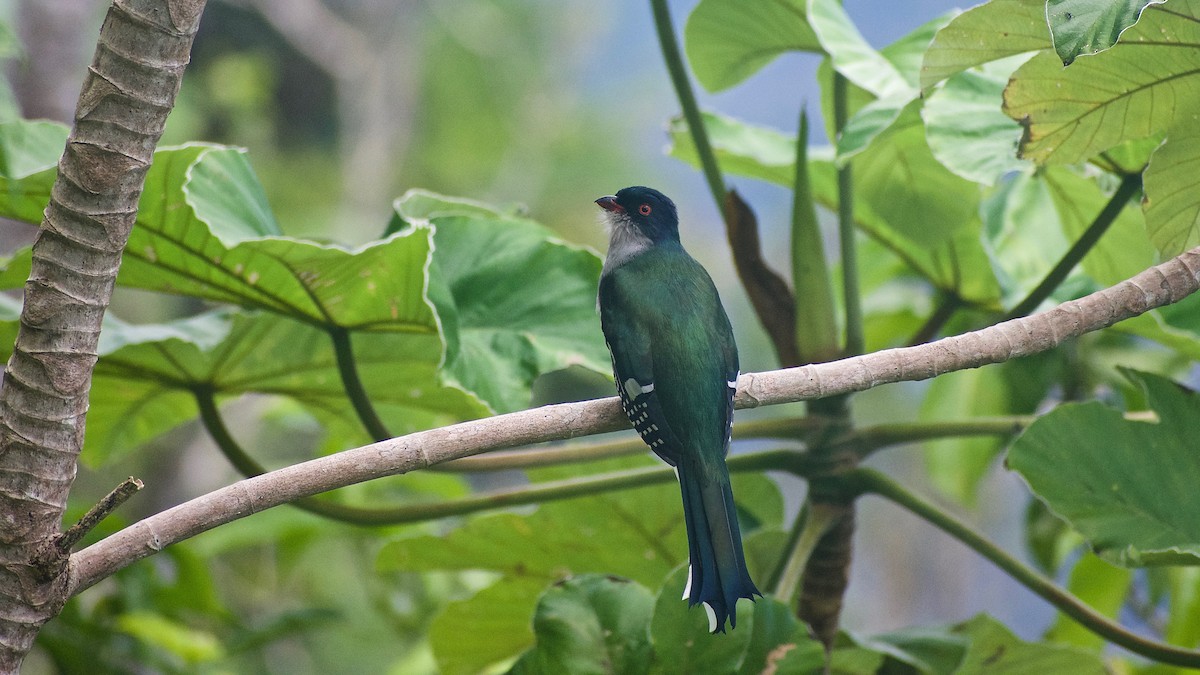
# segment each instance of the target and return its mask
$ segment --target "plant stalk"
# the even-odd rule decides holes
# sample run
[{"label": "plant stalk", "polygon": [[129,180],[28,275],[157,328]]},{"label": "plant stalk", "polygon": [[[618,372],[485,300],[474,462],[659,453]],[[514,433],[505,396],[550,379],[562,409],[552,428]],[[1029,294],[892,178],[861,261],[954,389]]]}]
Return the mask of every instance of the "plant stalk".
[{"label": "plant stalk", "polygon": [[847,478],[860,488],[863,494],[875,494],[894,502],[927,521],[961,542],[994,564],[1024,586],[1090,631],[1119,646],[1159,662],[1191,668],[1200,668],[1200,652],[1185,649],[1140,636],[1102,615],[1079,599],[1001,549],[950,514],[906,489],[886,476],[874,470],[860,468]]}]

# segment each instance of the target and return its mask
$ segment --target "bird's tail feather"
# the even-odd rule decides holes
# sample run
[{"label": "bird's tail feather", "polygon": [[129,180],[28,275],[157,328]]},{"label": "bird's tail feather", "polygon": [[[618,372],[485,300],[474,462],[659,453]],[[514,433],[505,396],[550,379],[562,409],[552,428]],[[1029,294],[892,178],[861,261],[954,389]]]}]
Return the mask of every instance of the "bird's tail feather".
[{"label": "bird's tail feather", "polygon": [[750,577],[746,566],[732,492],[728,476],[711,477],[697,467],[679,465],[678,469],[689,544],[689,574],[684,596],[691,606],[702,603],[708,611],[711,632],[722,632],[727,618],[731,628],[736,626],[736,603],[739,598],[753,599],[756,595],[761,596]]}]

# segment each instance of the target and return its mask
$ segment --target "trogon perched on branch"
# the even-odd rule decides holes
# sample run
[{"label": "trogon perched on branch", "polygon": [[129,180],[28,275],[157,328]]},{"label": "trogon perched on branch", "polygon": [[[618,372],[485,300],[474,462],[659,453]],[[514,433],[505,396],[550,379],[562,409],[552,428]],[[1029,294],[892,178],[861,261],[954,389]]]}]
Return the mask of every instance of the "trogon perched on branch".
[{"label": "trogon perched on branch", "polygon": [[708,615],[710,632],[724,632],[725,620],[736,626],[736,600],[761,595],[748,575],[725,457],[729,449],[739,359],[730,324],[709,274],[681,246],[676,205],[657,190],[636,185],[595,201],[603,209],[610,228],[610,244],[599,282],[598,301],[602,327],[612,358],[615,380],[625,413],[642,438],[659,457],[675,469],[680,483],[689,549],[689,576],[683,595],[690,605],[703,604]]}]

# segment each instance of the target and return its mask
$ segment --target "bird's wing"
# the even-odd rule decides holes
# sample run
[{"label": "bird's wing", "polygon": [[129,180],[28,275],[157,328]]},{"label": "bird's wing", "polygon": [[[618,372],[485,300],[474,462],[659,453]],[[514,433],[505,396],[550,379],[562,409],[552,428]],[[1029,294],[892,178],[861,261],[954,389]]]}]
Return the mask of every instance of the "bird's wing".
[{"label": "bird's wing", "polygon": [[655,388],[655,376],[651,341],[647,324],[639,320],[626,304],[610,279],[603,279],[600,286],[601,324],[612,359],[616,387],[624,410],[631,423],[651,449],[670,466],[677,466],[682,445],[666,419],[661,400]]}]

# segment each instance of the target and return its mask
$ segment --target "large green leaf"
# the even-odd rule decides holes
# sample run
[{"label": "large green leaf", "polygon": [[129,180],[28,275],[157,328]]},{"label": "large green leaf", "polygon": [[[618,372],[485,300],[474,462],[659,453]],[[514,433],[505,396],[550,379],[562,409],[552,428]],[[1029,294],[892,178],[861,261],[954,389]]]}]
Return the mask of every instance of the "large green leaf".
[{"label": "large green leaf", "polygon": [[[905,261],[908,266],[940,288],[954,291],[961,297],[971,302],[992,303],[998,296],[998,289],[979,239],[979,222],[976,218],[950,232],[948,239],[933,247],[919,244],[895,229],[876,209],[877,205],[890,215],[893,206],[871,185],[869,190],[857,189],[854,216],[859,227]],[[712,144],[726,171],[791,187],[794,177],[795,139],[773,130],[753,126],[732,118],[705,113],[704,119]],[[934,166],[924,177],[931,190],[965,197],[955,211],[960,218],[978,202],[978,191],[973,185],[953,175],[933,158],[920,136],[919,116],[914,127],[910,118],[906,132],[896,131],[911,151],[868,152],[856,159],[885,182],[878,189],[893,196],[900,195],[902,207],[913,198],[904,192],[906,177],[915,178],[929,166]],[[835,168],[829,148],[810,150],[809,171],[814,200],[832,210],[836,210],[838,197]],[[698,166],[691,139],[682,123],[672,125],[670,154]],[[907,171],[889,171],[886,157],[916,164]],[[906,205],[899,213],[921,218],[914,228],[928,221]]]},{"label": "large green leaf", "polygon": [[1194,440],[1200,432],[1200,396],[1160,376],[1127,371],[1146,388],[1151,407],[1160,419],[1157,424],[1127,421],[1120,412],[1095,402],[1063,405],[1038,420],[1017,439],[1009,453],[1008,465],[1022,476],[1041,500],[1083,534],[1097,554],[1109,561],[1126,566],[1161,564],[1196,564],[1200,559],[1200,522],[1191,516],[1200,509],[1200,494],[1193,488],[1200,479],[1200,462],[1194,450]]},{"label": "large green leaf", "polygon": [[926,52],[921,69],[920,87],[926,91],[939,82],[969,68],[1009,56],[1048,48],[1052,46],[1045,15],[1046,0],[992,0],[973,8],[956,17],[938,33]]},{"label": "large green leaf", "polygon": [[688,18],[684,32],[685,48],[689,62],[697,78],[706,89],[714,92],[729,88],[748,78],[779,55],[791,51],[819,52],[821,47],[806,19],[804,0],[701,0]]},{"label": "large green leaf", "polygon": [[1166,0],[1048,0],[1046,4],[1046,17],[1049,24],[1056,53],[1065,65],[1069,65],[1080,55],[1092,54],[1107,49],[1116,43],[1122,32],[1137,21],[1145,7],[1152,2],[1160,3]]},{"label": "large green leaf", "polygon": [[888,95],[881,97],[848,79],[845,98],[849,121],[840,134],[835,133],[834,125],[833,66],[830,58],[824,58],[818,68],[816,76],[821,92],[821,110],[828,138],[839,146],[839,157],[849,155],[867,145],[877,134],[891,125],[908,103],[916,97],[922,59],[934,36],[951,19],[952,13],[932,19],[875,53],[864,43],[858,42],[858,50],[869,60],[881,57],[890,64],[889,70],[902,79],[905,86],[897,84]]},{"label": "large green leaf", "polygon": [[[988,367],[947,373],[933,380],[922,402],[919,419],[931,421],[962,418],[1006,412],[1009,400],[1009,394],[1002,375],[994,365]],[[995,458],[1002,448],[1002,440],[986,437],[975,437],[926,442],[924,452],[926,468],[932,483],[939,491],[963,503],[973,504],[979,482],[995,462]]]},{"label": "large green leaf", "polygon": [[835,69],[850,81],[879,98],[886,98],[915,95],[915,90],[891,61],[870,46],[858,31],[837,0],[807,0],[807,10],[809,21],[821,45],[831,58]]},{"label": "large green leaf", "polygon": [[1005,306],[1013,306],[1035,288],[1069,248],[1069,244],[1058,224],[1055,206],[1045,182],[1037,178],[1032,171],[1025,171],[1001,182],[997,189],[984,203],[981,210],[984,224],[983,232],[985,245],[993,268],[1001,286]]},{"label": "large green leaf", "polygon": [[[1093,555],[1083,555],[1072,569],[1068,583],[1068,590],[1078,598],[1101,614],[1114,619],[1125,603],[1134,576],[1131,570],[1114,566]],[[1045,636],[1048,640],[1057,643],[1069,644],[1099,652],[1104,648],[1105,642],[1103,638],[1079,624],[1076,620],[1060,613]]]},{"label": "large green leaf", "polygon": [[1200,243],[1200,118],[1191,113],[1173,127],[1166,141],[1153,155],[1144,176],[1146,228],[1155,246],[1166,256],[1174,256]]},{"label": "large green leaf", "polygon": [[431,285],[443,284],[448,292],[432,296],[442,320],[457,327],[456,343],[448,355],[446,369],[450,380],[477,394],[497,411],[507,412],[528,407],[532,380],[543,373],[576,365],[609,374],[611,365],[604,345],[594,300],[602,261],[594,252],[562,242],[551,231],[532,221],[465,200],[449,198],[422,191],[411,191],[396,202],[396,214],[408,224],[430,224],[435,230]]},{"label": "large green leaf", "polygon": [[21,303],[17,300],[0,292],[0,361],[6,363],[11,354],[19,328],[19,320],[21,309]]},{"label": "large green leaf", "polygon": [[[1115,285],[1139,273],[1158,261],[1147,234],[1145,220],[1134,202],[1123,208],[1101,238],[1083,259],[1081,264],[1085,273],[1101,286]],[[1070,168],[1062,167],[1047,167],[1037,174],[1045,184],[1054,203],[1058,221],[1064,234],[1071,242],[1079,239],[1111,198],[1111,194],[1105,194],[1093,179],[1086,178]]]},{"label": "large green leaf", "polygon": [[[317,325],[334,325],[357,330],[412,332],[431,330],[432,309],[424,296],[428,243],[424,237],[399,237],[369,244],[356,251],[281,237],[256,178],[241,150],[210,145],[196,144],[156,151],[139,206],[138,218],[125,250],[119,284],[156,291],[181,294],[276,312]],[[53,172],[48,169],[24,178],[7,180],[8,193],[23,195],[19,200],[0,201],[0,215],[37,223],[41,206],[33,213],[31,203],[48,201]]]},{"label": "large green leaf", "polygon": [[[758,179],[791,188],[795,181],[796,137],[765,127],[755,126],[722,114],[705,112],[702,116],[707,134],[723,171],[732,174]],[[668,151],[673,157],[698,167],[699,160],[685,120],[675,117],[668,126],[671,142]]]},{"label": "large green leaf", "polygon": [[[753,617],[752,632],[744,653],[739,671],[740,675],[756,675],[767,670],[774,660],[778,659],[780,647],[784,645],[810,641],[805,627],[801,625],[791,607],[773,597],[763,597],[755,600],[753,607]],[[735,630],[744,630],[745,626]]]},{"label": "large green leaf", "polygon": [[571,578],[548,589],[539,600],[533,620],[536,646],[522,657],[513,673],[524,675],[557,675],[561,673],[625,673],[635,675],[649,671],[652,654],[647,628],[653,612],[654,596],[640,584],[614,576],[584,575]]},{"label": "large green leaf", "polygon": [[980,193],[976,185],[951,173],[934,157],[926,141],[925,128],[919,113],[920,101],[912,101],[890,127],[875,138],[870,147],[855,158],[853,166],[857,198],[893,231],[919,246],[933,247],[946,243],[957,230],[967,227],[976,219]]},{"label": "large green leaf", "polygon": [[1005,112],[1025,126],[1021,155],[1038,162],[1067,164],[1083,161],[1126,140],[1144,138],[1171,127],[1179,118],[1200,106],[1200,51],[1194,48],[1200,41],[1200,0],[1178,0],[1168,5],[1152,5],[1145,10],[1140,21],[1122,35],[1121,42],[1108,51],[1080,59],[1064,70],[1056,53],[1042,52],[1016,71],[1005,93]]},{"label": "large green leaf", "polygon": [[[84,459],[93,464],[108,461],[196,415],[193,389],[204,388],[224,397],[256,392],[290,398],[328,426],[337,438],[366,441],[346,397],[328,335],[317,329],[273,314],[229,314],[218,312],[164,325],[131,326],[110,318],[101,335],[101,356],[94,374]],[[432,327],[425,333],[356,334],[354,341],[355,355],[364,384],[376,408],[394,433],[404,433],[485,415],[488,410],[470,394],[439,382],[438,369],[441,358],[441,343]],[[417,230],[409,237],[427,238],[428,230]]]},{"label": "large green leaf", "polygon": [[951,76],[944,85],[928,95],[921,112],[930,149],[939,161],[957,175],[978,183],[992,185],[1005,174],[1025,169],[1030,163],[1017,157],[1016,152],[1021,133],[1020,126],[1001,111],[1003,89],[1013,71],[1025,59],[1022,55],[997,61]]},{"label": "large green leaf", "polygon": [[48,121],[15,120],[0,124],[0,175],[7,179],[18,179],[27,177],[55,167],[64,149],[69,130],[65,125]]},{"label": "large green leaf", "polygon": [[[0,185],[0,216],[38,225],[49,200],[51,187],[55,178],[57,162],[63,151],[68,131],[66,127],[52,122],[35,122],[18,120],[0,124]],[[19,286],[26,278],[5,279],[2,287],[9,288]],[[27,251],[21,256],[27,259]],[[21,267],[28,268],[27,262]]]},{"label": "large green leaf", "polygon": [[738,670],[754,632],[754,617],[753,604],[748,601],[739,601],[737,609],[738,626],[732,630],[726,625],[726,633],[709,633],[709,621],[704,608],[699,605],[689,608],[687,602],[680,599],[680,593],[686,582],[688,571],[685,565],[675,570],[662,586],[657,598],[650,627],[650,634],[656,657],[653,672],[657,675],[675,674],[684,675],[699,672],[730,673]]},{"label": "large green leaf", "polygon": [[1058,646],[1041,643],[1027,643],[1020,640],[1001,624],[986,615],[980,615],[953,628],[954,632],[964,634],[971,641],[959,667],[954,671],[955,675],[1026,675],[1030,673],[1070,673],[1074,675],[1102,675],[1108,671],[1099,657],[1067,646]]},{"label": "large green leaf", "polygon": [[506,578],[483,589],[468,600],[450,603],[431,623],[429,637],[440,671],[444,675],[474,675],[488,670],[490,666],[511,659],[534,644],[534,639],[530,619],[536,599],[546,585],[544,580],[534,577]]}]

